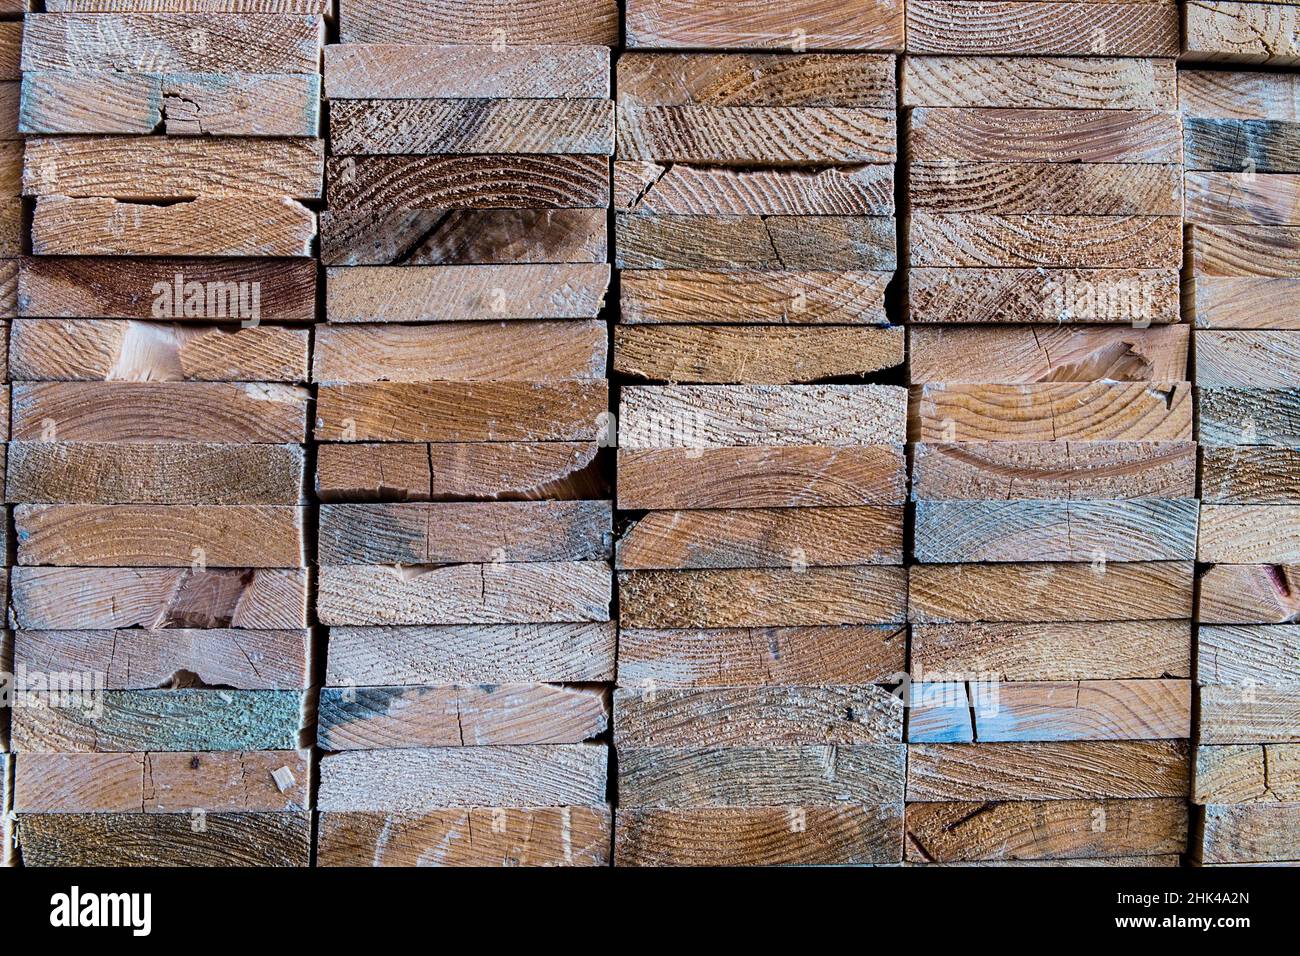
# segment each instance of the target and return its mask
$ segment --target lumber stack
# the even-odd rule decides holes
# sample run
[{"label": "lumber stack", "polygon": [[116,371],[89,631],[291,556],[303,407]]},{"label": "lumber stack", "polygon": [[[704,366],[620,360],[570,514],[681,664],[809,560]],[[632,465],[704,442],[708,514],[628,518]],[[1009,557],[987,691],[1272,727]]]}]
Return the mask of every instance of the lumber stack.
[{"label": "lumber stack", "polygon": [[[909,4],[909,25],[932,27],[931,8],[946,8],[953,31],[909,29],[909,40],[940,56],[907,56],[902,68],[910,268],[908,273],[911,473],[915,514],[909,604],[911,629],[906,858],[913,863],[958,864],[1129,862],[1175,864],[1186,840],[1192,596],[1197,514],[1191,392],[1187,379],[1189,328],[1179,323],[1181,172],[1174,61],[1177,34],[1167,4],[1005,3],[1012,30],[986,34],[982,3]],[[1127,23],[1152,25],[1121,34],[1107,57],[1079,56],[1080,23]],[[1053,27],[1013,44],[1019,25]]]},{"label": "lumber stack", "polygon": [[310,754],[302,750],[310,680],[304,492],[310,322],[315,319],[314,202],[321,194],[323,155],[318,126],[319,61],[325,3],[300,4],[301,13],[265,12],[283,4],[245,4],[238,13],[183,2],[160,14],[153,3],[68,2],[26,18],[22,56],[23,194],[33,197],[32,253],[19,264],[18,315],[11,326],[12,430],[6,485],[18,539],[9,613],[16,628],[14,666],[27,682],[13,713],[14,811],[25,865],[307,865],[311,859]]},{"label": "lumber stack", "polygon": [[613,516],[599,451],[609,427],[606,324],[599,318],[609,281],[607,218],[613,131],[608,48],[618,43],[618,10],[612,0],[555,3],[341,0],[340,43],[325,50],[331,150],[326,166],[328,210],[321,215],[327,322],[317,330],[314,355],[320,508],[318,616],[330,631],[317,741],[322,750],[318,860],[323,865],[599,865],[609,863],[611,823],[607,800],[609,689],[614,674],[615,628],[611,618]]},{"label": "lumber stack", "polygon": [[1177,866],[1300,864],[1300,81],[1296,0],[51,0],[0,0],[0,600],[0,676],[0,865],[435,866]]},{"label": "lumber stack", "polygon": [[1300,313],[1294,295],[1300,287],[1300,84],[1294,74],[1184,71],[1179,78],[1185,142],[1188,290],[1184,306],[1196,329],[1196,375],[1201,441],[1200,597],[1197,666],[1199,720],[1193,795],[1198,821],[1192,855],[1205,865],[1300,861],[1296,846],[1300,823],[1300,627],[1294,623],[1300,610],[1291,591],[1300,565],[1300,434],[1294,413],[1300,394]]},{"label": "lumber stack", "polygon": [[[614,861],[619,865],[888,864],[901,860],[904,766],[902,702],[889,691],[904,664],[906,579],[903,567],[905,390],[895,383],[903,358],[902,329],[887,326],[883,294],[896,266],[893,168],[896,142],[894,56],[901,39],[901,8],[890,3],[688,4],[636,0],[627,9],[628,52],[617,63],[618,136],[613,188],[622,313],[615,334],[615,369],[625,377],[619,413],[618,504],[628,517],[618,543],[620,646],[614,724],[619,772]],[[807,52],[707,52],[712,49],[791,47]],[[658,46],[692,47],[706,52],[651,52]]]},{"label": "lumber stack", "polygon": [[[8,437],[7,412],[9,402],[8,347],[10,324],[17,312],[17,258],[23,250],[25,221],[21,196],[23,143],[18,128],[18,107],[21,73],[19,66],[23,14],[27,5],[25,0],[10,0],[0,4],[0,177],[4,181],[0,193],[0,330],[0,402],[5,408],[3,425],[0,429],[0,501],[4,501],[4,468]],[[15,859],[9,801],[9,707],[0,709],[0,865],[11,865]],[[0,554],[3,558],[0,574],[0,604],[7,608],[10,556],[8,507],[0,507],[0,518],[4,518],[4,529],[0,534]],[[0,673],[12,674],[12,638],[6,614],[0,625]]]},{"label": "lumber stack", "polygon": [[1242,63],[1293,68],[1300,65],[1300,3],[1288,0],[1184,0],[1183,61]]}]

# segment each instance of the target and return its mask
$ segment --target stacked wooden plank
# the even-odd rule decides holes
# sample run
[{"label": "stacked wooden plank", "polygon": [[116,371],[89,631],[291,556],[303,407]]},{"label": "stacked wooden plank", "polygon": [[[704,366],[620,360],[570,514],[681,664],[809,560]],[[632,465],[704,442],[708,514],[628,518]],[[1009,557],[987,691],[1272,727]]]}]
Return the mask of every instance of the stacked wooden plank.
[{"label": "stacked wooden plank", "polygon": [[[21,196],[22,160],[22,138],[18,131],[18,108],[21,74],[19,67],[22,23],[27,0],[6,0],[0,4],[0,175],[3,179],[0,213],[0,352],[0,402],[5,408],[0,429],[0,501],[3,501],[5,457],[8,437],[7,409],[9,404],[8,343],[10,321],[16,316],[18,256],[23,252],[25,219]],[[14,858],[9,797],[9,707],[0,709],[0,865],[12,864]],[[10,558],[8,507],[0,507],[4,528],[0,533],[0,606],[7,607]],[[12,639],[7,619],[0,621],[0,674],[12,674]]]},{"label": "stacked wooden plank", "polygon": [[904,45],[904,19],[900,3],[889,0],[788,0],[779,4],[759,0],[626,0],[626,44],[627,48],[662,49],[767,50],[792,51],[814,50],[841,51],[900,51]]},{"label": "stacked wooden plank", "polygon": [[1293,0],[1184,0],[1183,60],[1240,63],[1290,67],[1300,66],[1300,4]]},{"label": "stacked wooden plank", "polygon": [[1188,278],[1184,307],[1196,330],[1196,375],[1201,445],[1201,513],[1198,558],[1202,563],[1197,664],[1199,719],[1193,795],[1199,824],[1191,851],[1204,864],[1300,861],[1300,630],[1293,587],[1300,569],[1300,317],[1295,294],[1300,288],[1300,78],[1293,74],[1184,71],[1179,78],[1185,145]]},{"label": "stacked wooden plank", "polygon": [[[1134,861],[1174,864],[1185,845],[1189,764],[1191,619],[1197,512],[1187,327],[1179,324],[1180,144],[1172,60],[1077,57],[1066,28],[1058,46],[986,47],[1001,53],[1050,52],[1050,57],[906,57],[902,72],[909,210],[909,348],[914,534],[909,606],[911,620],[906,859],[919,863]],[[1121,50],[1139,57],[1170,51],[1170,27]],[[1101,16],[1110,4],[1008,3],[1012,12],[1041,6]],[[1114,10],[1117,24],[1144,10]],[[950,3],[959,22],[968,4]]]},{"label": "stacked wooden plank", "polygon": [[[21,7],[0,4],[0,18],[17,15],[20,19],[0,19],[0,341],[7,347],[9,323],[16,313],[16,287],[17,261],[24,248],[24,220],[22,200],[22,137],[18,130],[18,108],[21,74],[19,65],[22,30]],[[8,383],[7,371],[0,379],[0,383]],[[8,439],[7,428],[2,437]]]},{"label": "stacked wooden plank", "polygon": [[607,226],[613,127],[608,48],[618,42],[617,6],[610,0],[559,3],[341,0],[339,44],[325,51],[331,146],[322,234],[328,322],[317,331],[312,377],[318,385],[319,619],[330,628],[318,741],[322,750],[318,860],[323,865],[596,865],[609,863],[611,823],[607,800],[609,693],[614,671],[615,627],[611,619],[613,518],[598,453],[609,424],[606,327],[599,317],[609,280]]},{"label": "stacked wooden plank", "polygon": [[282,3],[242,4],[240,13],[182,1],[157,14],[153,2],[69,2],[64,11],[28,15],[23,38],[24,193],[34,197],[32,256],[20,263],[18,316],[11,329],[12,432],[6,484],[18,541],[10,604],[20,691],[13,714],[14,806],[25,865],[305,865],[310,862],[310,756],[301,747],[310,676],[303,496],[310,322],[315,319],[315,213],[304,203],[320,197],[324,149],[317,135],[322,2],[303,13],[265,13]]},{"label": "stacked wooden plank", "polygon": [[[624,53],[617,66],[618,134],[614,181],[621,315],[615,338],[615,369],[624,375],[619,418],[618,506],[629,515],[618,545],[620,644],[614,732],[619,772],[614,858],[617,865],[888,864],[902,859],[903,705],[889,690],[904,665],[906,580],[903,566],[905,390],[887,381],[903,360],[902,330],[885,325],[884,291],[896,265],[893,174],[896,93],[894,56],[880,53],[658,53]],[[902,14],[896,5],[801,3],[784,5],[642,2],[628,4],[628,45],[751,48],[778,46],[800,25],[806,50],[897,48]]]},{"label": "stacked wooden plank", "polygon": [[0,752],[0,866],[14,866],[17,861],[17,853],[14,841],[11,797],[12,761],[11,755],[7,752]]},{"label": "stacked wooden plank", "polygon": [[22,138],[18,128],[18,107],[21,82],[20,57],[23,3],[0,3],[0,325],[7,333],[8,321],[14,317],[17,259],[24,249],[24,220],[22,198]]},{"label": "stacked wooden plank", "polygon": [[1177,0],[906,0],[907,52],[913,54],[1000,56],[1047,56],[1172,57],[1179,54],[1179,12]]}]

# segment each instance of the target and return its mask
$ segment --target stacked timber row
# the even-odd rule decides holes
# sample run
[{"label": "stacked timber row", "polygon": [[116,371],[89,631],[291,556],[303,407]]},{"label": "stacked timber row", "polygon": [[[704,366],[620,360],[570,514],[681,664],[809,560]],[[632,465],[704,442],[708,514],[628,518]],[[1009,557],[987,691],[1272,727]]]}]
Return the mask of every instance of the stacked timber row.
[{"label": "stacked timber row", "polygon": [[1198,827],[1192,842],[1193,857],[1207,864],[1300,861],[1300,629],[1296,582],[1300,580],[1300,305],[1300,76],[1274,73],[1194,72],[1180,72],[1180,97],[1185,140],[1187,248],[1184,310],[1195,326],[1197,394],[1201,445],[1200,595],[1197,670],[1199,717],[1193,791]]},{"label": "stacked timber row", "polygon": [[627,52],[617,64],[618,136],[614,181],[621,315],[615,338],[615,369],[625,377],[619,407],[618,504],[626,519],[618,545],[620,648],[614,731],[619,770],[615,860],[618,865],[887,864],[901,860],[904,762],[902,701],[890,692],[904,665],[906,579],[903,561],[905,390],[897,384],[904,350],[902,329],[887,326],[884,292],[896,266],[893,166],[896,150],[895,58],[888,53],[816,51],[899,48],[901,8],[878,3],[753,5],[650,2],[628,3],[628,45],[736,49],[798,46],[811,52]]},{"label": "stacked timber row", "polygon": [[11,329],[13,435],[6,484],[18,538],[10,612],[15,629],[15,666],[27,689],[13,710],[14,802],[24,864],[308,865],[310,858],[310,760],[301,738],[310,678],[303,498],[310,323],[315,317],[314,212],[304,203],[320,197],[324,149],[318,137],[319,63],[324,24],[318,13],[257,13],[146,13],[156,3],[69,2],[78,11],[29,14],[24,30],[21,129],[28,136],[22,187],[33,198],[32,253],[20,264],[18,316]]},{"label": "stacked timber row", "polygon": [[[8,339],[11,321],[16,315],[18,258],[23,251],[25,219],[21,194],[23,145],[18,129],[18,104],[21,83],[20,56],[22,19],[27,0],[6,0],[0,3],[0,74],[0,194],[0,350],[0,402],[5,408],[0,414],[0,501],[3,501],[3,475],[8,434]],[[0,709],[0,865],[8,865],[15,859],[10,808],[9,706]],[[6,506],[0,512],[5,527],[0,533],[0,606],[8,607],[8,568],[12,563],[8,533],[8,510]],[[0,674],[12,674],[12,638],[7,619],[0,624]]]},{"label": "stacked timber row", "polygon": [[1253,64],[1293,68],[1300,65],[1300,2],[1289,0],[1186,0],[1182,5],[1184,11],[1183,60],[1192,61]]},{"label": "stacked timber row", "polygon": [[1172,3],[909,3],[909,47],[940,55],[906,57],[902,73],[909,211],[909,349],[914,533],[910,599],[911,641],[906,855],[909,862],[993,865],[1008,862],[1176,864],[1186,840],[1189,769],[1191,622],[1197,512],[1187,327],[1179,323],[1181,176],[1175,74],[1177,19]]},{"label": "stacked timber row", "polygon": [[562,3],[341,0],[339,44],[325,51],[331,146],[322,234],[328,322],[317,331],[312,378],[318,385],[319,619],[330,628],[318,740],[322,751],[318,861],[323,865],[601,865],[610,861],[611,819],[607,801],[609,690],[614,674],[615,626],[611,617],[613,509],[598,455],[609,417],[606,324],[599,318],[609,280],[607,220],[613,135],[609,48],[618,42],[618,10],[613,0]]}]

